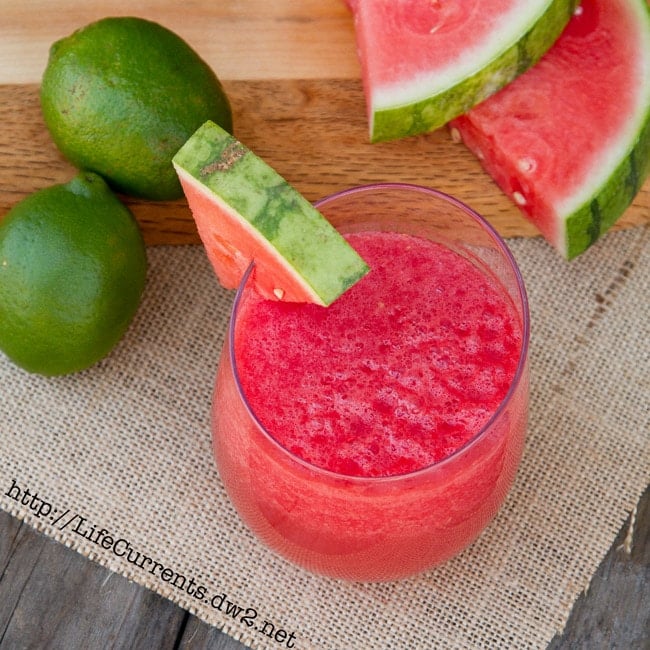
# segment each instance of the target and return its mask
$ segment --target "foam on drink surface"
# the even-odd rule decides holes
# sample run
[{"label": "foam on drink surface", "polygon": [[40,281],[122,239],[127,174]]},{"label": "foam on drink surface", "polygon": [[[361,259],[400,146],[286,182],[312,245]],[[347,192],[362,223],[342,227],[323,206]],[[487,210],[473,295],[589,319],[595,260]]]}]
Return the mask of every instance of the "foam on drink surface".
[{"label": "foam on drink surface", "polygon": [[378,232],[348,234],[348,240],[368,263],[372,271],[329,307],[264,300],[249,288],[241,299],[235,335],[236,364],[243,391],[259,421],[280,444],[309,463],[343,474],[363,476],[389,476],[410,472],[440,461],[470,440],[490,418],[506,395],[515,374],[521,348],[521,323],[504,289],[462,257],[439,244],[408,235]]}]

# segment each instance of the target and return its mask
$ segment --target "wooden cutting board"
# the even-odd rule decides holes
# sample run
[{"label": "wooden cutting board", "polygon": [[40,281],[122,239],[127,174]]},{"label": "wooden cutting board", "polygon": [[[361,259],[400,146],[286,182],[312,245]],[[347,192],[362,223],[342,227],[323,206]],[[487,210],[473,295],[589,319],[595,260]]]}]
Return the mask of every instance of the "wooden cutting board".
[{"label": "wooden cutting board", "polygon": [[[43,123],[38,98],[38,87],[51,43],[92,21],[108,15],[136,15],[162,23],[186,39],[219,75],[232,102],[236,136],[277,170],[311,201],[357,184],[390,181],[410,182],[430,186],[459,197],[488,219],[503,236],[536,236],[537,231],[493,182],[463,145],[453,142],[445,128],[426,135],[389,143],[369,144],[364,101],[357,59],[352,18],[342,0],[249,0],[176,2],[152,1],[138,3],[137,11],[127,2],[24,0],[20,3],[0,0],[0,191],[0,216],[27,194],[51,184],[69,180],[76,171],[59,155]],[[185,201],[151,202],[123,197],[140,222],[148,245],[198,243],[195,227]],[[650,180],[615,227],[626,228],[650,222]]]}]

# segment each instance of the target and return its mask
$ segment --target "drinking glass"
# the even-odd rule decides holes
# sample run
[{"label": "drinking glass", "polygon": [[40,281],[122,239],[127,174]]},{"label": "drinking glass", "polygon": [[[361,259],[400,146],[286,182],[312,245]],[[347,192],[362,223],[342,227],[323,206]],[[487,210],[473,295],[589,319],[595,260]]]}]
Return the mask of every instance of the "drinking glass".
[{"label": "drinking glass", "polygon": [[[388,183],[357,187],[334,194],[314,204],[341,233],[378,229],[406,233],[434,240],[470,260],[513,305],[521,327],[521,348],[517,368],[507,394],[487,423],[463,446],[439,462],[404,475],[371,478],[339,474],[314,466],[287,450],[261,425],[240,386],[233,338],[243,291],[250,275],[250,268],[235,298],[230,324],[218,367],[212,406],[213,448],[219,475],[240,517],[256,537],[282,557],[312,572],[338,579],[375,582],[401,579],[431,568],[464,550],[494,518],[514,481],[524,446],[528,409],[529,380],[528,365],[529,316],[525,285],[511,252],[490,224],[461,201],[434,189],[405,184]],[[283,391],[283,377],[277,376],[277,391]]]}]

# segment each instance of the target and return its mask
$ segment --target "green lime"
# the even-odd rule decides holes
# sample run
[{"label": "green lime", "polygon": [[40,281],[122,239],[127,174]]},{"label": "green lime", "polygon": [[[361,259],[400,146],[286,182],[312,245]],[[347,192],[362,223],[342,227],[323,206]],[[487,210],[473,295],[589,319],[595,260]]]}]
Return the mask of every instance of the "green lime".
[{"label": "green lime", "polygon": [[108,354],[125,332],[139,305],[145,283],[147,263],[145,247],[138,225],[129,209],[115,196],[101,177],[85,171],[66,184],[52,186],[30,195],[14,206],[0,222],[0,349],[17,365],[31,372],[47,375],[60,375],[85,369]]},{"label": "green lime", "polygon": [[182,38],[159,24],[136,17],[109,17],[90,24],[53,44],[42,80],[40,95],[44,118],[54,142],[67,159],[79,168],[93,171],[103,176],[115,191],[148,199],[164,200],[182,197],[182,191],[171,162],[173,156],[200,125],[209,119],[232,131],[232,117],[229,101],[215,73]]}]

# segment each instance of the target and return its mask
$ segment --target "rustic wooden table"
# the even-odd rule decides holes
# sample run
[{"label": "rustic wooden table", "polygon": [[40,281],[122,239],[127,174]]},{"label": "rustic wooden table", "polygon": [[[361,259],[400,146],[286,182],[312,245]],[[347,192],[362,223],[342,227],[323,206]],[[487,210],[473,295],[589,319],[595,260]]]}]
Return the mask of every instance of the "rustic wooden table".
[{"label": "rustic wooden table", "polygon": [[[367,144],[364,109],[351,17],[341,0],[247,0],[239,2],[198,1],[181,5],[170,0],[145,0],[136,9],[123,0],[91,0],[81,4],[71,0],[24,0],[20,3],[0,0],[0,123],[0,215],[28,193],[52,183],[68,181],[74,170],[62,159],[50,141],[39,111],[38,86],[51,42],[102,16],[136,14],[165,24],[192,44],[220,76],[233,103],[236,134],[311,199],[360,183],[397,180],[431,185],[460,197],[485,215],[504,236],[535,236],[535,230],[523,220],[514,206],[498,191],[464,147],[453,144],[444,130],[419,138],[378,145]],[[205,624],[168,601],[106,570],[0,511],[0,648],[85,648],[208,648],[242,650],[244,646]],[[584,595],[577,601],[566,629],[552,642],[551,648],[648,648],[650,631],[650,497],[647,491],[637,509],[632,536],[626,523]],[[155,203],[129,201],[150,245],[198,242],[185,202]],[[649,182],[616,227],[631,227],[650,221],[650,186]]]},{"label": "rustic wooden table", "polygon": [[[4,512],[0,512],[0,647],[9,650],[22,648],[74,650],[103,650],[109,648],[135,650],[177,649],[246,650],[245,646],[198,619],[167,600],[87,560],[79,554],[44,536]],[[592,580],[588,590],[576,602],[566,628],[555,637],[548,650],[578,649],[591,650],[644,650],[650,646],[650,489],[638,504],[632,536],[629,520],[623,527]]]}]

